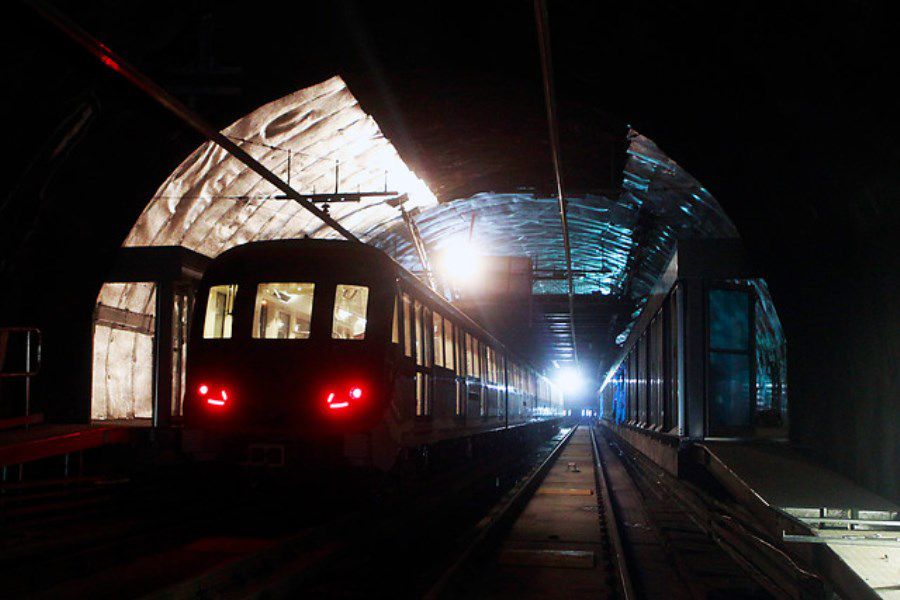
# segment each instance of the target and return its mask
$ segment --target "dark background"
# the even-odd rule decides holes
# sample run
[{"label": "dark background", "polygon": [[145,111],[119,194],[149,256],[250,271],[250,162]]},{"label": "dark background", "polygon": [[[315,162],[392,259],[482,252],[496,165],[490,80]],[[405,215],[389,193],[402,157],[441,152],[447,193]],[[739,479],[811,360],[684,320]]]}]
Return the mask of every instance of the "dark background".
[{"label": "dark background", "polygon": [[[548,0],[566,170],[571,189],[603,189],[618,181],[628,124],[649,137],[707,187],[730,215],[770,285],[788,340],[792,436],[837,467],[872,488],[900,500],[900,448],[898,250],[897,48],[886,9],[877,3],[640,2],[602,3]],[[340,73],[409,164],[444,199],[523,186],[549,188],[551,180],[532,4],[524,0],[488,3],[296,2],[59,2],[62,10],[222,128],[263,103]],[[85,418],[89,396],[91,315],[96,295],[120,243],[158,185],[201,139],[18,3],[6,8],[2,28],[4,158],[1,172],[6,186],[0,198],[0,324],[36,324],[45,330],[45,367],[36,392],[54,418]]]}]

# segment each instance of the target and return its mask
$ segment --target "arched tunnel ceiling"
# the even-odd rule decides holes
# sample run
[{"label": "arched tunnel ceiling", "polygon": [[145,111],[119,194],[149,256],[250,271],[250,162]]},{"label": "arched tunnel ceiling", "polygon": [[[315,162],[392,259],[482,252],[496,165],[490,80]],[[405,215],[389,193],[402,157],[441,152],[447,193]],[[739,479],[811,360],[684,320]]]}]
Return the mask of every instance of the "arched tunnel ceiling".
[{"label": "arched tunnel ceiling", "polygon": [[[340,77],[335,77],[261,106],[223,130],[224,134],[242,146],[250,155],[302,193],[381,191],[388,189],[407,194],[409,211],[433,206],[438,202],[426,185],[411,172],[369,114],[365,113]],[[278,190],[216,144],[207,141],[188,156],[157,190],[124,242],[125,246],[150,246],[179,245],[212,257],[235,245],[260,240],[302,237],[333,237],[339,235],[292,200],[277,199]],[[396,204],[377,197],[359,203],[332,204],[331,213],[345,227],[365,239],[369,230],[400,217]]]},{"label": "arched tunnel ceiling", "polygon": [[[662,271],[679,237],[721,238],[738,236],[734,226],[708,191],[644,136],[632,131],[629,136],[628,155],[622,187],[617,194],[589,194],[569,198],[568,213],[576,294],[626,295],[635,301],[645,297]],[[566,267],[557,199],[528,192],[511,193],[482,193],[426,209],[415,218],[428,250],[439,251],[447,240],[467,234],[474,214],[477,244],[487,254],[529,256],[536,270],[548,275],[563,273]],[[386,223],[384,230],[373,232],[370,240],[412,270],[421,269],[407,228],[397,221]],[[568,289],[564,280],[549,277],[534,282],[535,294],[563,294]]]},{"label": "arched tunnel ceiling", "polygon": [[[429,187],[448,189],[444,182],[423,182],[406,165],[370,115],[366,114],[339,76],[262,106],[223,130],[244,149],[302,193],[331,192],[336,188],[343,192],[391,190],[409,195],[404,207],[413,215],[429,252],[439,251],[448,239],[468,233],[473,213],[478,244],[489,255],[528,256],[541,277],[534,282],[535,297],[565,294],[565,259],[556,199],[532,188],[482,191],[466,198],[436,198]],[[736,237],[736,229],[711,194],[647,138],[632,130],[626,138],[627,152],[619,188],[580,192],[568,201],[576,293],[583,297],[607,297],[617,303],[619,314],[604,333],[610,340],[623,337],[672,253],[678,237]],[[334,237],[338,235],[293,201],[275,198],[274,188],[223,150],[209,142],[198,147],[159,187],[124,242],[126,246],[183,246],[212,257],[233,246],[252,241],[295,237]],[[412,271],[422,270],[396,199],[372,197],[359,203],[332,204],[331,213],[341,224],[367,242],[385,250]],[[127,302],[127,285],[119,303]]]}]

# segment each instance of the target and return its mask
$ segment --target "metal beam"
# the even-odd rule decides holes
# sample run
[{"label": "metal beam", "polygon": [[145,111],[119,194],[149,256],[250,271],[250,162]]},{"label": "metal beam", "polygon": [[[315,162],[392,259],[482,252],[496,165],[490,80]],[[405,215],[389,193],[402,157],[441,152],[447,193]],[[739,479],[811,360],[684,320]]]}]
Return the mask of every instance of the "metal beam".
[{"label": "metal beam", "polygon": [[66,16],[42,0],[25,0],[35,11],[65,34],[100,60],[104,65],[120,75],[160,104],[185,123],[233,156],[274,186],[350,241],[361,242],[358,238],[325,212],[317,207],[231,140],[216,129],[195,112]]},{"label": "metal beam", "polygon": [[419,259],[422,265],[427,282],[431,289],[437,292],[437,287],[427,254],[426,248],[420,232],[413,218],[405,209],[404,202],[407,198],[407,194],[403,194],[400,198],[399,205],[404,222],[407,226]]},{"label": "metal beam", "polygon": [[567,274],[570,318],[570,322],[575,360],[578,364],[577,344],[575,335],[574,296],[574,286],[572,270],[571,250],[567,214],[567,200],[565,196],[561,166],[561,162],[558,121],[554,91],[547,8],[544,0],[535,0],[534,4],[542,72],[543,85],[548,122],[552,159],[557,189],[560,217],[562,228]]}]

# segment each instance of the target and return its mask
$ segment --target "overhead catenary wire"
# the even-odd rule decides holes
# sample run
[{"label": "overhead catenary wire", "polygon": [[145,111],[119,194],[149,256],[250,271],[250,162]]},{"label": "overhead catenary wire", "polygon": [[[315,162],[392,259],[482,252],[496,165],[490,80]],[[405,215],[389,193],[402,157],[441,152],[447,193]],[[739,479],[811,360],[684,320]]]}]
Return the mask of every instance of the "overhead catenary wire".
[{"label": "overhead catenary wire", "polygon": [[551,155],[555,177],[567,272],[569,315],[569,323],[571,334],[574,362],[579,365],[575,326],[574,303],[574,285],[572,269],[571,249],[567,213],[568,203],[566,198],[561,165],[558,119],[555,100],[547,9],[544,0],[535,0],[534,5],[545,102],[547,115],[551,150]]},{"label": "overhead catenary wire", "polygon": [[35,11],[65,34],[100,60],[104,65],[122,76],[139,89],[151,97],[184,122],[237,159],[348,240],[360,243],[358,238],[328,214],[307,200],[283,180],[268,169],[233,141],[216,129],[198,114],[160,86],[92,35],[62,13],[42,0],[25,0]]}]

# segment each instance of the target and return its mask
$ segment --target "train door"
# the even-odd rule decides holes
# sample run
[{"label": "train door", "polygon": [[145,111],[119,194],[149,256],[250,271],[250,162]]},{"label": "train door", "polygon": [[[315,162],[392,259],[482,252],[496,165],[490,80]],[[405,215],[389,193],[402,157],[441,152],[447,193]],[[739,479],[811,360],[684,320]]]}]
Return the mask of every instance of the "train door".
[{"label": "train door", "polygon": [[718,437],[742,436],[752,433],[755,396],[754,298],[752,290],[746,287],[718,285],[707,290],[707,370],[707,430],[709,436]]}]

